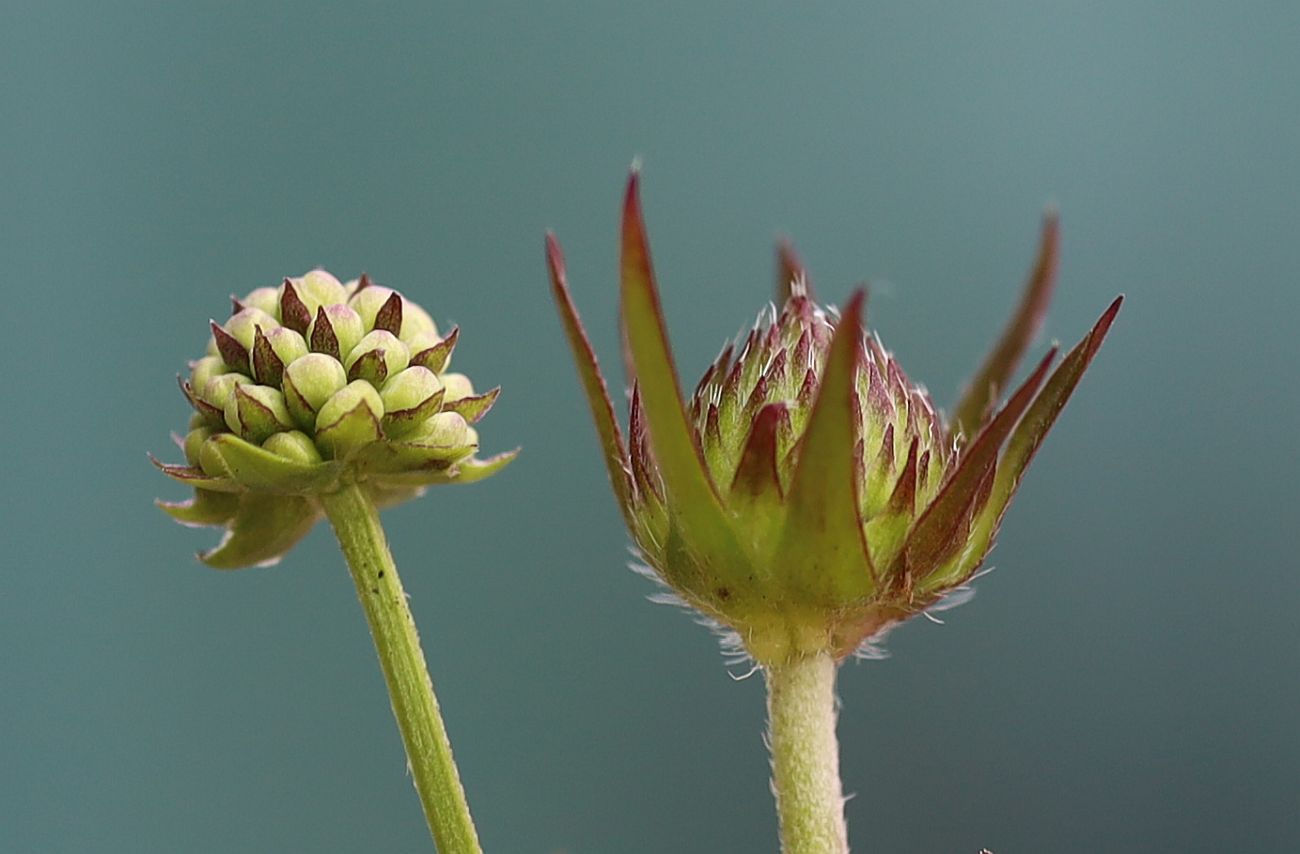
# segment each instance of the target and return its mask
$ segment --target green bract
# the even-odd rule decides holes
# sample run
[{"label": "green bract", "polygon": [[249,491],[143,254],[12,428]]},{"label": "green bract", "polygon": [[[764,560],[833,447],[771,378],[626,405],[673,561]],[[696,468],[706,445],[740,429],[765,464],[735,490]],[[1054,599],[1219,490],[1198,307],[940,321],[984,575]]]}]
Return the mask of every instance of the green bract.
[{"label": "green bract", "polygon": [[234,314],[223,324],[212,323],[208,354],[192,363],[180,386],[195,411],[188,434],[178,440],[187,460],[185,465],[156,464],[168,475],[195,488],[192,500],[159,505],[182,524],[224,526],[229,530],[220,546],[199,556],[212,567],[232,568],[273,562],[310,530],[322,513],[315,498],[353,481],[363,484],[376,502],[387,506],[417,496],[431,484],[472,482],[494,474],[514,458],[515,452],[477,460],[478,436],[471,426],[490,409],[500,389],[476,395],[466,376],[447,372],[459,330],[441,336],[427,312],[395,291],[372,284],[367,277],[344,284],[321,269],[274,287],[259,288],[234,303]]},{"label": "green bract", "polygon": [[568,291],[561,251],[553,236],[548,237],[548,257],[555,296],[604,450],[609,476],[631,534],[653,572],[688,604],[735,632],[747,652],[764,665],[822,652],[845,657],[893,625],[931,607],[971,579],[986,556],[1023,472],[1100,346],[1121,304],[1118,298],[1050,376],[1055,347],[999,408],[998,402],[1042,319],[1055,275],[1057,230],[1054,216],[1046,221],[1038,263],[1014,317],[947,420],[922,388],[910,382],[890,353],[862,329],[863,292],[857,292],[840,315],[815,303],[804,271],[788,246],[779,253],[779,303],[710,366],[688,404],[683,400],[664,327],[633,173],[623,208],[621,273],[622,322],[633,381],[627,443],[616,421],[599,368]]}]

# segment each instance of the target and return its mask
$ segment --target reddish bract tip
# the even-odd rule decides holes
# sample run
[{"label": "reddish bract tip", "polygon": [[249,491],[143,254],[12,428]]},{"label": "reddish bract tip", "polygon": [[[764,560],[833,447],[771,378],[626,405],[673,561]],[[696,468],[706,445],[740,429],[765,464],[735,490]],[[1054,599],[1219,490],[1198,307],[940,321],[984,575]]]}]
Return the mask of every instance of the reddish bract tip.
[{"label": "reddish bract tip", "polygon": [[311,333],[310,344],[311,350],[329,355],[337,360],[341,360],[343,356],[340,351],[340,346],[337,335],[323,306],[317,309],[316,321]]},{"label": "reddish bract tip", "polygon": [[777,270],[776,293],[778,304],[783,304],[792,296],[803,296],[811,299],[815,299],[811,280],[803,263],[792,243],[787,238],[780,238],[777,244]]},{"label": "reddish bract tip", "polygon": [[615,495],[629,525],[633,523],[631,515],[631,500],[633,489],[627,470],[628,457],[615,416],[604,378],[600,371],[595,354],[569,292],[563,252],[554,234],[548,231],[545,240],[547,263],[551,281],[552,294],[561,317],[567,339],[577,367],[582,385],[603,450],[606,467]]},{"label": "reddish bract tip", "polygon": [[284,278],[280,299],[281,323],[300,334],[306,334],[312,318],[310,311],[300,298],[290,278]]},{"label": "reddish bract tip", "polygon": [[954,409],[953,423],[955,432],[970,440],[993,410],[995,405],[1041,326],[1053,293],[1059,261],[1059,219],[1054,209],[1049,209],[1044,215],[1036,260],[1014,312],[991,351],[987,355]]},{"label": "reddish bract tip", "polygon": [[210,321],[210,327],[215,340],[218,351],[224,363],[230,368],[241,372],[247,375],[251,373],[251,365],[248,351],[241,342],[214,321]]},{"label": "reddish bract tip", "polygon": [[[874,583],[874,574],[859,518],[860,486],[853,462],[859,428],[853,419],[857,366],[856,355],[862,334],[862,313],[867,293],[859,288],[846,305],[834,333],[820,385],[800,445],[799,457],[788,493],[788,516],[776,564],[799,567],[800,583],[819,595],[851,598],[869,593]],[[818,538],[823,546],[819,560],[810,560],[804,547],[808,538]]]},{"label": "reddish bract tip", "polygon": [[781,497],[781,489],[777,463],[778,444],[782,423],[790,421],[786,405],[778,402],[765,405],[758,413],[754,420],[730,488],[733,496],[740,495],[755,497],[770,494]]},{"label": "reddish bract tip", "polygon": [[916,522],[909,534],[900,558],[906,562],[906,567],[920,576],[934,567],[954,549],[964,538],[960,523],[977,509],[976,500],[996,464],[1002,445],[1033,400],[1046,375],[1057,352],[1053,347],[1035,370],[969,447],[930,505]]},{"label": "reddish bract tip", "polygon": [[400,335],[403,318],[403,301],[400,295],[394,291],[376,313],[373,328],[377,330],[385,330],[396,336]]}]

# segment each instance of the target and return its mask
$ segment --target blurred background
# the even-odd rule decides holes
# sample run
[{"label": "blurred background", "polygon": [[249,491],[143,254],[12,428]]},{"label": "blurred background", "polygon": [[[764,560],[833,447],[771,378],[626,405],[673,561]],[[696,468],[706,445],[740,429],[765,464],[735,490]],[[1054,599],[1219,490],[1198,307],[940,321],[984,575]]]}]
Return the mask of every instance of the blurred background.
[{"label": "blurred background", "polygon": [[346,278],[365,270],[464,330],[456,363],[482,387],[505,387],[481,431],[486,452],[524,445],[519,462],[491,482],[439,491],[386,515],[486,849],[546,853],[775,851],[760,679],[732,680],[711,636],[682,613],[644,601],[652,586],[626,570],[627,544],[546,285],[541,238],[549,226],[563,239],[576,298],[609,370],[617,377],[616,216],[628,163],[643,157],[646,212],[670,328],[687,385],[771,294],[773,237],[793,236],[825,300],[840,301],[861,280],[872,283],[871,321],[911,374],[948,405],[1008,313],[1031,261],[1044,204],[1059,204],[1064,230],[1060,286],[1042,341],[1075,342],[1118,291],[1129,297],[1110,338],[1029,474],[976,598],[935,626],[921,619],[893,633],[890,660],[847,665],[841,674],[843,766],[854,850],[890,852],[1274,852],[1300,849],[1298,701],[1300,338],[1300,7],[1293,3],[428,4],[11,2],[0,5],[0,249],[4,271],[0,620],[0,850],[19,852],[426,851],[430,848],[361,612],[329,531],[320,527],[276,568],[216,573],[193,559],[219,535],[175,526],[151,502],[186,494],[147,464],[146,450],[176,459],[169,437],[189,416],[174,381],[237,293],[322,264]]}]

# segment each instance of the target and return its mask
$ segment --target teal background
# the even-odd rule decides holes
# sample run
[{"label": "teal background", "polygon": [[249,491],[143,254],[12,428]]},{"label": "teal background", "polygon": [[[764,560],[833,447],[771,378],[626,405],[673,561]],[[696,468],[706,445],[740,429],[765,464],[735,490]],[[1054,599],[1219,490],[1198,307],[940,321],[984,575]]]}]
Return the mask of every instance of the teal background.
[{"label": "teal background", "polygon": [[710,635],[681,613],[644,602],[651,586],[624,569],[626,543],[545,283],[541,235],[551,226],[565,243],[575,294],[608,367],[616,377],[616,213],[628,163],[643,156],[647,216],[673,340],[688,383],[770,296],[774,234],[794,236],[825,299],[839,301],[863,278],[872,282],[871,321],[910,372],[948,404],[1008,312],[1029,264],[1044,203],[1059,203],[1065,229],[1060,287],[1044,336],[1074,342],[1118,291],[1129,297],[1111,337],[1030,473],[976,599],[936,626],[919,620],[891,636],[892,659],[846,666],[841,677],[843,766],[854,850],[887,852],[1300,851],[1297,449],[1300,347],[1300,6],[1294,3],[344,4],[0,3],[0,264],[4,272],[0,610],[0,850],[16,852],[427,851],[429,847],[361,614],[328,530],[318,529],[276,569],[218,574],[192,559],[217,536],[172,525],[151,502],[184,495],[146,462],[188,417],[173,377],[199,350],[228,296],[320,264],[348,277],[364,269],[463,329],[458,366],[505,393],[481,431],[487,451],[525,446],[514,467],[486,484],[438,491],[386,515],[486,847],[492,852],[736,852],[776,850],[763,741],[762,680],[731,680]]}]

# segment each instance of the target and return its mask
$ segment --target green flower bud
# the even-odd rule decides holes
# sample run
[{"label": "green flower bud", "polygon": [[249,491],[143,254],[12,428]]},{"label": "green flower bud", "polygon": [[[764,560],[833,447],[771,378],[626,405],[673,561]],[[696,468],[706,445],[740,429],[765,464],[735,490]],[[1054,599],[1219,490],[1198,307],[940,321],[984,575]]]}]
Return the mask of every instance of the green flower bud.
[{"label": "green flower bud", "polygon": [[199,426],[219,426],[224,423],[224,409],[208,402],[204,393],[209,383],[217,376],[226,371],[226,366],[219,356],[206,356],[191,363],[191,372],[189,380],[181,380],[182,391],[196,411],[191,420],[191,428]]},{"label": "green flower bud", "polygon": [[291,429],[293,421],[280,391],[271,387],[248,383],[237,385],[224,408],[225,422],[232,432],[253,443],[261,443],[276,432]]},{"label": "green flower bud", "polygon": [[230,372],[216,375],[210,378],[206,383],[202,391],[198,393],[199,398],[214,409],[223,413],[223,420],[226,406],[232,400],[235,388],[240,385],[252,382],[251,378],[242,374]]},{"label": "green flower bud", "polygon": [[317,412],[324,403],[347,384],[346,371],[337,360],[324,354],[310,353],[297,359],[287,366],[283,379],[283,389],[288,409],[297,423],[305,429],[312,429],[315,425]]},{"label": "green flower bud", "polygon": [[409,342],[421,335],[427,335],[437,336],[437,329],[433,320],[423,308],[416,304],[409,301],[404,301],[403,308],[403,318],[399,333],[399,337],[405,342]]},{"label": "green flower bud", "polygon": [[[388,288],[376,285],[371,285],[358,291],[349,299],[348,304],[360,316],[366,330],[385,329],[396,335],[400,334],[405,312],[405,303],[396,292]],[[379,317],[382,310],[384,317]]]},{"label": "green flower bud", "polygon": [[409,444],[420,446],[427,449],[427,459],[443,461],[454,461],[474,452],[477,447],[477,435],[460,414],[449,412],[442,412],[428,419],[422,426],[419,432],[408,440]]},{"label": "green flower bud", "polygon": [[294,430],[276,433],[269,437],[262,445],[264,449],[294,462],[306,464],[314,464],[322,461],[321,455],[312,439],[303,432]]},{"label": "green flower bud", "polygon": [[344,364],[350,380],[367,380],[375,386],[381,386],[387,378],[405,369],[409,363],[409,354],[404,344],[393,333],[383,330],[376,330],[369,333],[347,354]]},{"label": "green flower bud", "polygon": [[[211,323],[207,354],[190,365],[189,380],[181,385],[195,412],[182,446],[187,465],[158,465],[167,475],[196,489],[194,500],[161,505],[179,523],[225,525],[232,532],[219,548],[201,555],[212,566],[231,567],[274,561],[316,522],[320,506],[310,497],[337,488],[343,478],[364,485],[384,507],[419,495],[428,484],[473,482],[493,474],[514,458],[514,452],[483,460],[475,459],[478,436],[468,425],[488,410],[497,391],[474,397],[468,378],[448,374],[463,395],[443,412],[444,372],[458,334],[455,328],[442,340],[427,312],[394,291],[372,285],[365,277],[344,285],[326,271],[318,270],[233,300],[236,311],[224,324]],[[421,361],[411,363],[412,346]]]},{"label": "green flower bud", "polygon": [[363,338],[366,330],[362,318],[347,305],[335,304],[318,308],[307,333],[307,337],[313,351],[326,354],[338,359],[352,351]]},{"label": "green flower bud", "polygon": [[371,452],[368,462],[378,470],[423,470],[431,473],[449,469],[472,455],[477,449],[477,435],[458,413],[443,412],[435,415],[420,424],[414,434],[383,448],[381,452]]},{"label": "green flower bud", "polygon": [[299,333],[286,327],[276,327],[266,331],[259,327],[256,333],[252,353],[252,369],[258,383],[279,387],[282,383],[284,370],[287,365],[307,354],[308,350],[306,342]]},{"label": "green flower bud", "polygon": [[[845,656],[867,648],[893,625],[942,603],[978,571],[1028,463],[1100,346],[1120,306],[1117,299],[1049,377],[1054,349],[999,409],[995,396],[1007,386],[1045,310],[1055,264],[1056,223],[1049,219],[1037,267],[1014,318],[947,423],[922,387],[912,384],[890,353],[862,329],[862,290],[838,314],[815,303],[806,274],[788,247],[779,254],[778,303],[709,367],[690,400],[683,400],[671,359],[633,175],[624,206],[621,301],[628,360],[635,376],[625,445],[591,349],[569,294],[559,245],[550,237],[548,251],[553,290],[602,442],[608,473],[631,534],[652,571],[683,600],[731,631],[761,665],[779,665],[809,655]],[[445,407],[456,407],[456,383],[444,374]]]},{"label": "green flower bud", "polygon": [[254,345],[256,331],[259,326],[266,332],[281,325],[268,312],[252,307],[247,307],[234,314],[222,327],[225,331],[239,342],[250,353]]},{"label": "green flower bud", "polygon": [[384,412],[383,400],[372,384],[365,380],[357,380],[350,383],[324,403],[318,413],[315,426],[316,441],[326,455],[334,459],[341,459],[367,445],[378,441],[382,436],[381,422]]},{"label": "green flower bud", "polygon": [[252,291],[245,297],[239,301],[243,306],[258,309],[278,320],[279,306],[279,288],[273,287],[261,287]]},{"label": "green flower bud", "polygon": [[471,380],[466,375],[458,373],[445,373],[441,377],[445,390],[445,395],[444,399],[446,403],[452,403],[475,395]]},{"label": "green flower bud", "polygon": [[218,355],[203,357],[191,363],[190,385],[196,394],[205,389],[208,381],[217,375],[226,371],[226,367]]},{"label": "green flower bud", "polygon": [[199,468],[208,476],[214,478],[227,478],[231,475],[224,461],[220,452],[218,443],[213,440],[215,436],[209,435],[199,446]]},{"label": "green flower bud", "polygon": [[424,367],[414,366],[400,372],[388,379],[380,392],[385,412],[383,423],[385,431],[390,436],[399,437],[414,430],[430,416],[438,412],[442,404],[444,389],[436,374]]},{"label": "green flower bud", "polygon": [[198,466],[200,461],[200,450],[202,445],[212,434],[212,429],[207,427],[196,427],[188,432],[183,441],[183,449],[186,460],[192,466]]},{"label": "green flower bud", "polygon": [[318,307],[339,304],[345,302],[347,298],[346,290],[336,277],[326,271],[318,269],[309,272],[300,278],[293,280],[300,296],[314,315]]}]

